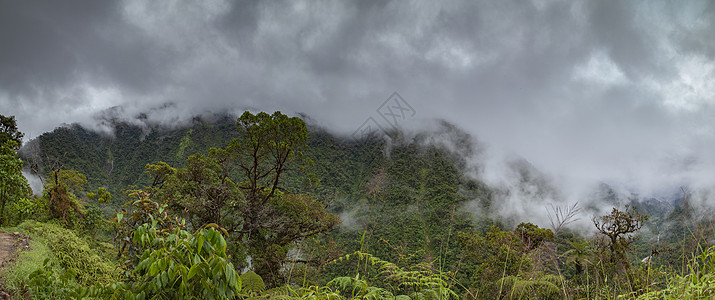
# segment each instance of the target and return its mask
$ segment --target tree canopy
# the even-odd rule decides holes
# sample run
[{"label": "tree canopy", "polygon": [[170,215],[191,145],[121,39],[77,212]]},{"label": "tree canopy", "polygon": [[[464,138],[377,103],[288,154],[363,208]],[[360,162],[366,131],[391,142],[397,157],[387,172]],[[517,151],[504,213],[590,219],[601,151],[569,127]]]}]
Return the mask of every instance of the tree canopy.
[{"label": "tree canopy", "polygon": [[13,140],[6,140],[0,147],[0,225],[4,225],[6,210],[5,212],[6,204],[19,200],[19,198],[29,196],[30,190],[27,180],[22,174],[23,161],[18,158],[15,150],[17,143]]},{"label": "tree canopy", "polygon": [[14,141],[13,149],[17,151],[22,145],[22,139],[24,134],[19,131],[17,127],[16,121],[14,116],[7,117],[0,114],[0,144],[5,144],[6,141]]},{"label": "tree canopy", "polygon": [[329,231],[339,222],[338,217],[327,212],[322,204],[309,195],[291,192],[281,184],[288,174],[302,169],[311,162],[302,153],[308,136],[305,124],[300,118],[286,116],[279,112],[273,114],[245,112],[237,121],[238,138],[234,139],[226,149],[212,148],[207,155],[196,154],[189,157],[185,168],[174,168],[163,162],[147,165],[147,171],[153,178],[152,192],[157,200],[167,202],[174,211],[184,213],[195,229],[212,222],[226,229],[234,239],[247,247],[257,273],[261,274],[270,286],[281,282],[279,271],[291,246],[297,241]]}]

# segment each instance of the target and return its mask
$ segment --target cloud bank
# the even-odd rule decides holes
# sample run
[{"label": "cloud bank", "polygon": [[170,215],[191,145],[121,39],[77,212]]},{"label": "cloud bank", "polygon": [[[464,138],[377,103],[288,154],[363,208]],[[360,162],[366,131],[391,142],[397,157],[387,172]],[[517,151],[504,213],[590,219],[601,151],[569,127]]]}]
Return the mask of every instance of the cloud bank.
[{"label": "cloud bank", "polygon": [[509,157],[520,156],[553,180],[567,199],[581,198],[583,187],[599,182],[615,183],[635,192],[654,193],[684,185],[696,188],[711,188],[715,178],[715,39],[715,5],[709,1],[670,2],[666,1],[571,1],[553,0],[509,1],[209,1],[195,2],[126,0],[114,2],[81,1],[63,2],[1,2],[0,11],[0,107],[3,114],[16,116],[21,130],[30,139],[63,123],[77,122],[103,131],[97,120],[108,108],[119,107],[115,117],[132,120],[143,112],[150,120],[171,124],[201,113],[241,111],[247,109],[305,114],[336,133],[350,136],[396,90],[416,111],[413,123],[439,118],[460,126],[485,144],[483,178],[497,185],[507,173]]}]

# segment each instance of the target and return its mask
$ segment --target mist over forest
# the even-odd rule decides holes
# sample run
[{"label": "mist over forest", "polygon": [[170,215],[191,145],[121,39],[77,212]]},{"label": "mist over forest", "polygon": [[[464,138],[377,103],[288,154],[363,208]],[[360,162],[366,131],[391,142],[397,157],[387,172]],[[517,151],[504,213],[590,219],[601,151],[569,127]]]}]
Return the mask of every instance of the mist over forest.
[{"label": "mist over forest", "polygon": [[713,297],[715,176],[715,6],[712,2],[544,0],[518,1],[216,1],[194,2],[127,0],[108,2],[77,0],[65,2],[0,1],[0,299],[193,299],[304,298],[329,299],[672,299]]}]

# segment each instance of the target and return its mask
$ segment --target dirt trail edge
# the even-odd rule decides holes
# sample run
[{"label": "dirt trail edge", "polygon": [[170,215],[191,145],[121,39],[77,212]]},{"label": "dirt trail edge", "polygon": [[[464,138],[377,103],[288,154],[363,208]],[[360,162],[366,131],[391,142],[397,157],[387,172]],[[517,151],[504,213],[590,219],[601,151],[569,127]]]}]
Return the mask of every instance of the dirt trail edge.
[{"label": "dirt trail edge", "polygon": [[[0,231],[0,274],[4,272],[6,267],[14,262],[19,252],[20,251],[29,249],[29,238],[25,235],[15,232],[10,233],[5,231]],[[13,299],[5,288],[0,277],[0,300]]]},{"label": "dirt trail edge", "polygon": [[12,254],[16,251],[14,246],[15,242],[19,239],[19,235],[14,235],[10,233],[0,231],[0,267],[4,267],[6,261],[10,261]]}]

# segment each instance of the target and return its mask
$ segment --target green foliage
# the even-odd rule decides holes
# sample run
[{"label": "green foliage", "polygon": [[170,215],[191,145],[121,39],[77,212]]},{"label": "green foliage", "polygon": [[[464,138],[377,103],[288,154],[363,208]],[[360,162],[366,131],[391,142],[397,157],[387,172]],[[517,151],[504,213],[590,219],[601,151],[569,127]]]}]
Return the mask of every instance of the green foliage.
[{"label": "green foliage", "polygon": [[564,279],[560,276],[553,277],[540,271],[538,258],[546,253],[544,244],[553,240],[554,236],[551,230],[540,228],[532,223],[521,223],[512,231],[503,231],[494,226],[484,235],[473,233],[459,233],[457,237],[463,250],[465,261],[471,266],[475,266],[472,275],[472,284],[470,288],[478,298],[503,296],[520,298],[526,295],[538,295],[539,298],[562,297],[564,293],[561,288]]},{"label": "green foliage", "polygon": [[622,264],[626,269],[631,266],[625,254],[631,250],[631,245],[634,239],[633,234],[643,226],[643,222],[648,219],[648,215],[641,215],[634,207],[627,205],[624,211],[613,208],[611,214],[592,219],[599,233],[607,237],[610,260],[611,264]]},{"label": "green foliage", "polygon": [[[244,237],[248,237],[258,235],[258,231],[266,227],[266,223],[272,221],[264,217],[266,205],[274,196],[281,186],[281,181],[287,172],[293,171],[295,166],[302,168],[302,164],[309,163],[303,156],[302,152],[308,137],[308,132],[303,120],[296,117],[289,117],[277,111],[272,115],[262,112],[255,115],[247,111],[238,118],[237,129],[240,138],[234,139],[226,150],[236,161],[236,165],[241,175],[242,181],[239,186],[244,192],[246,202],[241,208],[243,220],[239,233],[239,239],[244,241]],[[253,251],[251,255],[260,255],[259,251]]]},{"label": "green foliage", "polygon": [[187,159],[185,168],[174,168],[163,162],[147,165],[147,171],[153,178],[152,186],[147,188],[158,201],[165,202],[172,211],[186,216],[190,227],[197,228],[209,223],[215,223],[227,229],[240,247],[235,247],[239,253],[234,253],[239,258],[243,258],[242,245],[249,249],[256,271],[261,274],[269,286],[275,286],[284,280],[280,265],[286,261],[286,255],[296,241],[321,234],[333,228],[339,221],[338,217],[327,212],[322,204],[308,195],[294,194],[287,191],[282,182],[286,176],[310,163],[302,154],[308,134],[304,123],[301,119],[288,117],[278,112],[271,115],[265,113],[253,114],[246,112],[237,120],[237,129],[240,139],[234,139],[226,149],[210,148],[208,155],[194,154]]},{"label": "green foliage", "polygon": [[18,130],[15,118],[12,116],[7,117],[0,114],[0,145],[6,145],[6,143],[11,142],[11,150],[17,151],[22,145],[22,139],[24,134],[19,131]]},{"label": "green foliage", "polygon": [[265,291],[265,285],[262,278],[259,275],[252,271],[248,271],[240,276],[241,281],[244,292],[255,293],[259,293]]},{"label": "green foliage", "polygon": [[[15,203],[23,198],[29,197],[30,189],[26,179],[22,174],[22,170],[23,162],[17,156],[15,149],[18,144],[12,139],[4,140],[0,146],[0,225],[6,225],[6,212],[5,208],[7,204]],[[4,122],[4,117],[0,115]]]},{"label": "green foliage", "polygon": [[106,231],[110,230],[110,225],[108,221],[104,219],[102,210],[95,205],[90,204],[84,207],[84,216],[79,222],[80,228],[81,228],[80,232],[88,234],[93,236],[95,234],[99,231]]},{"label": "green foliage", "polygon": [[[187,156],[194,153],[207,151],[211,147],[225,147],[236,134],[234,118],[227,116],[218,116],[215,124],[208,124],[200,119],[196,119],[193,127],[170,129],[148,125],[149,128],[126,123],[109,121],[114,130],[112,136],[91,131],[76,124],[57,128],[53,131],[43,134],[36,139],[36,149],[23,152],[23,159],[37,165],[41,171],[51,170],[57,163],[65,168],[77,170],[88,176],[87,189],[94,190],[104,186],[112,195],[120,195],[122,190],[131,185],[139,186],[150,185],[146,177],[140,176],[144,171],[146,164],[164,161],[175,166],[182,166]],[[191,143],[185,143],[184,154],[179,155],[180,145],[187,137]],[[115,197],[113,205],[121,205],[122,201]]]},{"label": "green foliage", "polygon": [[33,220],[43,222],[45,222],[49,220],[48,210],[49,211],[47,197],[38,197],[34,196],[19,198],[17,202],[12,203],[10,214],[15,216],[16,225],[24,220]]},{"label": "green foliage", "polygon": [[[419,292],[406,292],[410,288],[384,275],[379,267],[353,260],[344,264],[324,264],[343,253],[361,250],[387,259],[407,273],[428,270],[434,274],[452,274],[448,286],[458,293],[479,297],[530,294],[528,286],[545,288],[544,277],[557,276],[560,293],[572,296],[614,295],[643,289],[653,281],[653,269],[632,268],[628,272],[612,269],[607,255],[596,241],[554,235],[550,231],[528,223],[521,223],[514,232],[488,228],[503,221],[490,215],[491,192],[487,186],[466,176],[463,144],[454,149],[435,145],[429,136],[418,135],[409,139],[397,134],[390,144],[380,140],[348,141],[333,136],[319,128],[307,128],[301,120],[280,114],[246,113],[236,122],[227,118],[213,125],[197,119],[191,127],[168,130],[153,128],[147,130],[126,124],[115,124],[115,139],[109,139],[78,127],[64,127],[41,137],[41,149],[51,158],[87,175],[87,197],[106,203],[101,186],[109,194],[129,185],[148,186],[146,200],[134,195],[126,208],[115,216],[120,252],[131,280],[138,280],[131,270],[138,264],[144,249],[133,241],[134,231],[143,224],[155,222],[159,231],[171,232],[184,229],[172,213],[186,218],[188,229],[193,232],[207,223],[215,223],[228,230],[228,249],[234,264],[240,264],[247,246],[253,259],[252,266],[270,288],[288,277],[293,288],[284,288],[282,296],[329,297],[337,293],[338,285],[325,285],[338,277],[359,286],[363,280],[374,294],[361,289],[362,297],[379,293],[378,287],[395,295],[418,297]],[[10,215],[25,218],[42,208],[42,202],[25,197],[11,205]],[[104,224],[96,218],[97,207],[78,207],[85,216],[79,224]],[[330,233],[330,238],[314,238],[336,226],[338,219],[331,212],[343,216],[343,227]],[[301,171],[311,163],[303,157],[313,157],[312,176]],[[67,193],[82,196],[67,184]],[[245,170],[259,171],[260,177],[253,176]],[[139,176],[145,169],[152,177]],[[112,206],[101,206],[108,212]]]},{"label": "green foliage", "polygon": [[32,236],[38,237],[53,253],[57,260],[58,266],[74,273],[77,283],[81,285],[106,284],[117,281],[119,277],[115,264],[103,258],[97,253],[96,249],[92,249],[86,241],[77,236],[75,232],[52,223],[43,223],[32,221],[26,221],[17,226],[26,231]]},{"label": "green foliage", "polygon": [[107,203],[111,201],[112,197],[111,193],[108,192],[106,188],[102,187],[99,187],[96,193],[90,192],[86,193],[88,199],[92,200],[96,200],[99,203]]},{"label": "green foliage", "polygon": [[18,254],[16,261],[9,266],[5,265],[3,277],[4,286],[15,292],[22,298],[29,297],[33,299],[81,299],[75,291],[83,286],[98,284],[110,284],[118,281],[120,277],[113,262],[101,257],[101,248],[91,247],[87,241],[75,235],[74,231],[64,228],[57,224],[43,223],[32,221],[25,221],[15,228],[9,229],[29,235],[29,247]]},{"label": "green foliage", "polygon": [[566,264],[573,264],[577,275],[581,275],[585,270],[587,273],[589,265],[593,264],[593,250],[588,242],[584,240],[580,241],[576,240],[568,241],[570,248],[561,255],[566,258]]},{"label": "green foliage", "polygon": [[163,237],[157,234],[156,229],[145,225],[135,232],[134,241],[149,246],[144,252],[135,272],[145,275],[136,287],[142,291],[149,289],[148,295],[161,295],[168,298],[176,299],[191,296],[207,299],[220,299],[231,298],[239,292],[241,287],[241,281],[233,266],[229,261],[226,252],[227,244],[221,233],[214,228],[202,229],[193,235],[176,228],[173,233]]},{"label": "green foliage", "polygon": [[527,278],[521,275],[503,277],[500,282],[504,289],[505,299],[563,299],[564,297],[561,288],[564,279],[558,276],[549,274],[538,273],[532,275]]},{"label": "green foliage", "polygon": [[141,299],[155,298],[160,299],[229,299],[238,295],[241,290],[241,279],[226,254],[227,244],[218,226],[214,224],[201,229],[192,234],[179,228],[174,228],[170,230],[158,228],[156,222],[144,224],[135,229],[132,242],[142,248],[142,252],[128,282],[121,284],[106,285],[99,287],[81,288],[79,293],[106,298]]},{"label": "green foliage", "polygon": [[49,215],[51,218],[59,220],[66,227],[72,228],[79,224],[84,217],[85,213],[83,205],[80,204],[78,194],[83,193],[86,181],[86,177],[82,174],[74,170],[68,170],[56,169],[51,172],[52,181],[46,183],[43,195],[48,201]]},{"label": "green foliage", "polygon": [[326,286],[334,288],[344,294],[348,294],[352,297],[371,299],[392,298],[394,294],[399,294],[408,295],[413,298],[436,299],[444,299],[459,298],[457,294],[452,290],[449,282],[451,278],[449,273],[436,272],[426,265],[418,265],[406,270],[393,263],[383,260],[370,254],[358,251],[341,257],[335,262],[349,261],[351,257],[366,265],[376,266],[379,271],[379,277],[383,279],[386,284],[386,287],[372,287],[363,279],[361,279],[359,273],[354,277],[338,277],[329,282]]},{"label": "green foliage", "polygon": [[67,298],[80,299],[80,296],[74,291],[79,287],[75,281],[76,273],[71,269],[66,269],[62,270],[60,266],[54,261],[47,257],[43,262],[42,267],[29,274],[28,279],[29,291],[34,299],[52,299]]},{"label": "green foliage", "polygon": [[211,148],[208,155],[196,154],[188,157],[186,168],[175,169],[162,162],[147,165],[147,170],[154,178],[154,185],[151,190],[155,199],[166,202],[173,211],[183,214],[196,229],[207,223],[216,223],[232,231],[240,227],[242,220],[235,215],[239,205],[244,202],[243,195],[238,186],[231,178],[232,161],[228,152],[222,149]]},{"label": "green foliage", "polygon": [[539,247],[542,243],[546,242],[553,241],[554,237],[554,233],[549,229],[540,228],[532,223],[520,223],[514,231],[515,234],[519,237],[526,248],[530,250],[533,250]]},{"label": "green foliage", "polygon": [[452,291],[449,285],[449,274],[436,273],[425,266],[419,266],[411,270],[405,270],[392,263],[382,260],[369,254],[359,251],[339,258],[333,263],[338,263],[357,260],[378,268],[385,285],[381,286],[376,286],[368,279],[357,274],[353,277],[343,276],[334,278],[322,286],[313,285],[309,286],[297,287],[286,285],[282,287],[265,290],[261,288],[248,289],[247,284],[252,281],[262,283],[261,277],[251,271],[242,275],[244,290],[242,297],[255,299],[259,298],[280,299],[458,299],[458,295]]},{"label": "green foliage", "polygon": [[168,231],[178,228],[182,228],[184,224],[183,220],[169,215],[167,208],[167,204],[153,201],[148,193],[140,190],[134,191],[127,191],[129,197],[133,197],[133,201],[127,204],[128,207],[123,209],[114,215],[116,233],[115,238],[115,242],[118,246],[118,250],[117,257],[125,257],[123,264],[126,276],[131,276],[130,271],[134,269],[136,262],[136,258],[141,252],[143,248],[135,243],[133,240],[135,230],[144,224],[151,224],[161,230]]},{"label": "green foliage", "polygon": [[638,299],[712,299],[715,295],[715,247],[710,247],[699,255],[692,258],[687,267],[688,271],[686,274],[680,275],[675,274],[670,276],[667,281],[667,285],[664,289],[649,292],[638,297]]},{"label": "green foliage", "polygon": [[366,281],[357,276],[353,277],[339,277],[332,280],[326,284],[327,287],[336,291],[336,294],[349,296],[350,299],[387,299],[396,297],[391,293],[383,288],[370,286]]},{"label": "green foliage", "polygon": [[182,138],[178,148],[177,157],[179,159],[183,159],[181,158],[185,157],[185,153],[186,149],[190,146],[191,142],[191,135],[193,131],[194,130],[190,129],[189,130],[186,135]]},{"label": "green foliage", "polygon": [[[49,247],[39,239],[32,239],[29,243],[29,248],[19,253],[16,261],[4,269],[2,276],[5,287],[11,290],[22,292],[28,292],[31,287],[28,283],[29,279],[29,275],[38,270],[44,270],[50,272],[55,272],[60,273],[57,269],[56,259]],[[52,260],[56,263],[49,264],[45,264],[46,259]],[[12,228],[12,230],[22,230],[18,228]],[[53,268],[47,268],[48,265]]]}]

